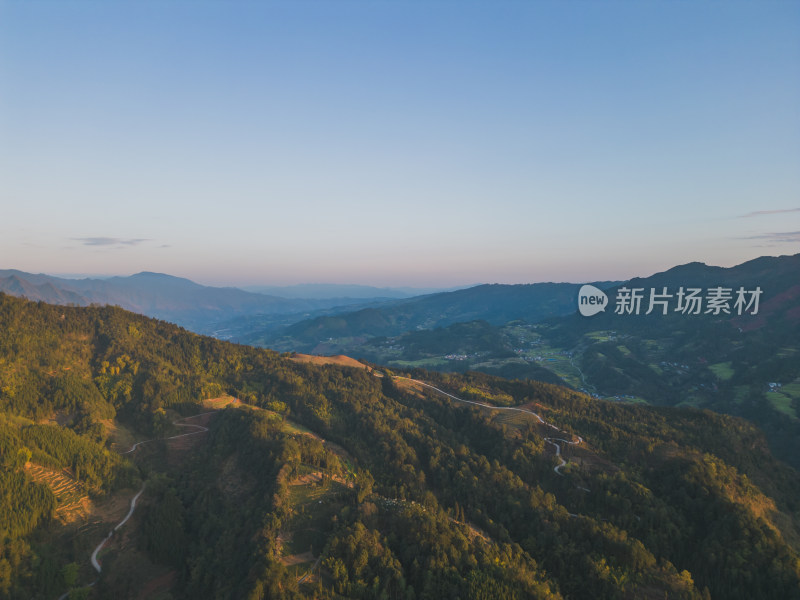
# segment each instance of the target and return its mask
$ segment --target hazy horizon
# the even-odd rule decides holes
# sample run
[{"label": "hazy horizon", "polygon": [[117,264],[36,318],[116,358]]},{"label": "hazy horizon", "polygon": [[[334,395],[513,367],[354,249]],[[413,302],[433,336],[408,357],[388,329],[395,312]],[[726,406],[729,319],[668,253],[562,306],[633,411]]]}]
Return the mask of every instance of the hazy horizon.
[{"label": "hazy horizon", "polygon": [[244,2],[96,3],[0,2],[0,198],[5,209],[0,229],[0,261],[26,272],[121,275],[145,271],[163,272],[210,285],[293,285],[303,283],[347,283],[385,287],[453,287],[477,283],[583,282],[644,276],[693,261],[728,267],[764,255],[795,254],[800,248],[800,3],[773,2],[534,3]]},{"label": "hazy horizon", "polygon": [[[565,283],[578,284],[607,281],[623,281],[637,277],[644,278],[687,263],[679,263],[657,271],[639,272],[623,277],[597,277],[577,280],[567,279],[532,281],[479,281],[443,286],[417,285],[412,285],[401,282],[392,282],[385,284],[375,284],[346,281],[300,281],[293,283],[256,282],[232,283],[224,280],[220,281],[197,279],[184,275],[159,271],[146,270],[128,273],[75,273],[39,272],[27,271],[11,266],[0,267],[0,271],[7,270],[17,270],[37,275],[46,275],[66,279],[106,279],[114,277],[128,277],[145,272],[149,272],[187,279],[199,284],[212,287],[234,287],[249,291],[258,291],[254,288],[290,288],[306,286],[320,286],[343,287],[349,286],[393,290],[419,290],[423,293],[430,293],[436,291],[448,291],[488,284],[524,284],[547,283]],[[728,265],[705,263],[709,266],[716,267],[732,267],[757,258],[772,256],[787,256],[786,254],[774,255],[762,254],[743,261]],[[691,262],[705,262],[703,261],[687,261]]]}]

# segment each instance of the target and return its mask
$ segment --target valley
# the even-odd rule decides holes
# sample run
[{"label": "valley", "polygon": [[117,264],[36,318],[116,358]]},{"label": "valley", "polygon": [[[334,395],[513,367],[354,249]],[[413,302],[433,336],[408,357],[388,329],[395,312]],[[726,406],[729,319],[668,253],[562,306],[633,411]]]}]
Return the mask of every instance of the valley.
[{"label": "valley", "polygon": [[[658,289],[662,286],[724,284],[731,287],[764,285],[768,291],[758,316],[722,317],[669,315],[621,316],[611,311],[587,318],[574,314],[522,318],[526,309],[518,305],[513,312],[498,311],[491,321],[482,320],[436,325],[431,324],[387,336],[384,324],[374,329],[356,313],[341,317],[342,323],[351,323],[344,336],[332,319],[301,322],[286,329],[286,335],[267,338],[280,349],[324,353],[344,353],[398,369],[422,369],[462,373],[472,370],[505,377],[564,384],[595,397],[612,401],[709,409],[750,419],[765,430],[775,453],[796,467],[800,466],[800,402],[797,385],[800,381],[800,314],[797,307],[796,273],[800,271],[800,255],[758,259],[726,270],[693,263],[642,279],[634,279],[624,285]],[[352,323],[364,321],[360,329],[353,329]],[[620,286],[606,283],[609,292]]]},{"label": "valley", "polygon": [[[382,363],[340,355],[283,353],[215,340],[114,307],[57,306],[0,296],[0,445],[1,509],[0,597],[17,598],[227,598],[522,597],[545,598],[713,598],[792,597],[800,584],[800,476],[771,452],[782,440],[741,418],[699,409],[730,389],[743,408],[754,402],[753,384],[776,396],[769,405],[795,411],[791,320],[733,329],[726,321],[700,321],[689,331],[668,320],[627,325],[563,317],[532,323],[519,319],[502,324],[469,322],[363,342],[398,354]],[[519,364],[551,379],[500,377],[470,369]],[[460,373],[418,368],[430,357],[471,366]],[[779,340],[780,353],[751,352]]]}]

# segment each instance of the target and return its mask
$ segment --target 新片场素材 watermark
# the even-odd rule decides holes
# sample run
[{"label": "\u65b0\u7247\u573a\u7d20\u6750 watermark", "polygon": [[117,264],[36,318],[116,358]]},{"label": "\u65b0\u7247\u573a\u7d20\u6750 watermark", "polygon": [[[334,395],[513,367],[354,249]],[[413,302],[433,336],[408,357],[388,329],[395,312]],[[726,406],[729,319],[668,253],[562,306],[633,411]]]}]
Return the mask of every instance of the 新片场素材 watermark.
[{"label": "\u65b0\u7247\u573a\u7d20\u6750 watermark", "polygon": [[[656,288],[634,288],[623,286],[616,290],[614,313],[620,315],[648,315],[657,311],[666,316],[670,311],[686,315],[698,315],[703,314],[754,315],[758,314],[760,298],[763,292],[759,285],[754,289],[747,289],[742,286],[737,289],[722,286],[702,288],[680,286],[674,293],[666,287]],[[606,293],[592,285],[584,285],[579,289],[578,300],[579,312],[584,316],[590,316],[606,310],[609,300]]]}]

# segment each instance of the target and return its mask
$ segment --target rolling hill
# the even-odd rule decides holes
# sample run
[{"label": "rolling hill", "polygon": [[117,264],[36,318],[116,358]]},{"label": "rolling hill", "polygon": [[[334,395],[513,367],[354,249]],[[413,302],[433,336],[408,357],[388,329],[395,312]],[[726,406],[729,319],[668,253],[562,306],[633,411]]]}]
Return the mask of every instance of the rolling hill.
[{"label": "rolling hill", "polygon": [[[610,310],[586,319],[577,314],[545,323],[539,332],[549,346],[569,349],[581,370],[582,381],[575,385],[603,397],[634,400],[673,406],[692,406],[745,417],[765,429],[776,455],[800,467],[800,314],[800,255],[779,257],[764,257],[727,269],[694,263],[674,268],[647,278],[632,280],[624,284],[630,288],[677,290],[680,286],[704,289],[719,286],[763,290],[757,314],[686,314],[672,310],[666,316],[655,310],[651,315],[619,315]],[[617,289],[610,289],[609,296],[614,297]]]},{"label": "rolling hill", "polygon": [[[72,597],[97,598],[552,598],[794,598],[800,589],[800,476],[771,455],[764,434],[744,420],[689,408],[652,407],[603,401],[559,386],[487,376],[344,366],[345,359],[315,362],[215,340],[114,307],[52,306],[0,294],[0,551],[0,598],[53,598],[73,588]],[[141,498],[125,527],[108,536],[142,488]],[[88,561],[94,547],[105,538],[98,574]]]},{"label": "rolling hill", "polygon": [[[400,369],[418,367],[448,372],[475,370],[490,374],[567,384],[586,393],[615,401],[704,408],[747,418],[765,429],[775,454],[800,468],[800,255],[759,258],[728,269],[691,262],[645,278],[637,278],[605,287],[611,303],[606,311],[587,318],[577,313],[577,286],[541,289],[571,295],[558,296],[564,314],[544,320],[520,318],[522,302],[515,302],[505,295],[532,293],[536,286],[484,286],[351,313],[303,321],[286,328],[283,336],[273,340],[278,349],[349,354]],[[722,286],[731,290],[730,312],[687,314],[676,311],[679,288],[706,290]],[[640,314],[616,314],[614,300],[622,287],[644,291]],[[737,289],[762,289],[757,315],[737,315],[733,303]],[[665,316],[658,309],[647,315],[649,290],[664,291],[673,295],[671,308]],[[414,326],[398,334],[401,324]],[[468,321],[446,324],[460,317]],[[477,314],[487,319],[471,321]],[[483,302],[493,297],[498,304]]]}]

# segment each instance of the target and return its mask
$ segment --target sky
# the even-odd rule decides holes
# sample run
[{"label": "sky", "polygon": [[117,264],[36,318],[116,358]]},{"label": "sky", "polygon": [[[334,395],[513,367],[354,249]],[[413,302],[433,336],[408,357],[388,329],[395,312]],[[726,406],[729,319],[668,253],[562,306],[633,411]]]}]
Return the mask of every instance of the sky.
[{"label": "sky", "polygon": [[728,267],[759,256],[800,253],[800,3],[761,1],[386,1],[78,1],[0,0],[0,267],[53,274],[124,275],[146,270],[186,277],[207,285],[292,284],[314,282],[443,287],[489,282],[590,281],[644,276],[694,260]]}]

